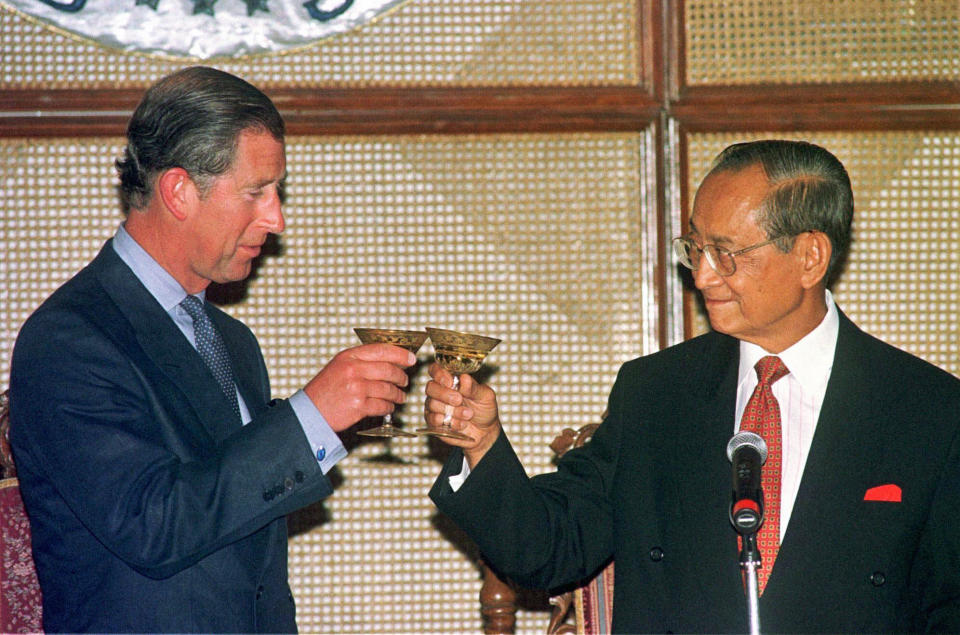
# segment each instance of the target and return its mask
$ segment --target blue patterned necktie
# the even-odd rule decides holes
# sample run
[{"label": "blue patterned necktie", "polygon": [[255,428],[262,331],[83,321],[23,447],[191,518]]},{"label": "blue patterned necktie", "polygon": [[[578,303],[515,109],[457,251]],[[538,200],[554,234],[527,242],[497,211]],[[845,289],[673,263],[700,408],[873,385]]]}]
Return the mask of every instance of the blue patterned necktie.
[{"label": "blue patterned necktie", "polygon": [[211,372],[230,403],[238,421],[242,421],[236,392],[236,388],[228,355],[224,342],[203,307],[203,301],[192,295],[187,295],[180,305],[193,319],[196,347],[206,365]]}]

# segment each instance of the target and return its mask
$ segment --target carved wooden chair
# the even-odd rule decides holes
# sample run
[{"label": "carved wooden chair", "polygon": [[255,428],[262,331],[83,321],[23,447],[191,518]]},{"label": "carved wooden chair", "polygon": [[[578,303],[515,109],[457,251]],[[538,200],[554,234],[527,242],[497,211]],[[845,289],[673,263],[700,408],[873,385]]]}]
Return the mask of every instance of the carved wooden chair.
[{"label": "carved wooden chair", "polygon": [[[557,596],[551,597],[550,602],[553,607],[547,630],[548,635],[577,634],[591,635],[611,633],[613,594],[614,562],[613,561],[585,585]],[[484,632],[488,634],[510,634],[514,632],[516,609],[516,591],[506,582],[499,579],[490,568],[481,562],[484,579],[480,592],[481,610],[484,620]],[[589,424],[577,430],[565,429],[554,440],[550,446],[559,458],[572,447],[580,447],[589,440],[599,424]]]},{"label": "carved wooden chair", "polygon": [[0,395],[0,633],[33,633],[42,632],[42,598],[32,556],[29,523],[20,495],[15,465],[9,443],[9,394],[5,392]]}]

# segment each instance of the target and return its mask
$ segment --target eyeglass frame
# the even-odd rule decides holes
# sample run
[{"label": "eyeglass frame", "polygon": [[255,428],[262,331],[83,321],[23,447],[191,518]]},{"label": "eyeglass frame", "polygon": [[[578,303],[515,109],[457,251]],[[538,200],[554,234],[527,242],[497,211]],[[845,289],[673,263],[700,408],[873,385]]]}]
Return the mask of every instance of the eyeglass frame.
[{"label": "eyeglass frame", "polygon": [[[699,251],[702,256],[706,256],[707,261],[711,268],[719,275],[723,277],[728,277],[733,275],[737,269],[735,257],[748,252],[773,243],[788,236],[780,236],[758,243],[743,248],[732,252],[725,248],[714,244],[706,244],[701,247],[694,241],[690,238],[685,236],[681,236],[673,239],[674,252],[677,256],[680,263],[692,271],[696,271],[700,268],[699,264],[695,267],[692,260],[689,257],[689,250],[687,256],[688,264],[678,251],[677,244],[687,244]],[[732,264],[732,270],[728,273],[722,273],[718,268],[717,263],[713,262],[713,258],[707,248],[710,247],[729,256]]]}]

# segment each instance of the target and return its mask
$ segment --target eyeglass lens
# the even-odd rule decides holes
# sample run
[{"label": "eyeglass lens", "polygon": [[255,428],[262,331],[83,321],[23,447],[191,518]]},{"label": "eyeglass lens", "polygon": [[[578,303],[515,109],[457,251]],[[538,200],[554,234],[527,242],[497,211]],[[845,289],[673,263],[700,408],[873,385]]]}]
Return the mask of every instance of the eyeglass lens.
[{"label": "eyeglass lens", "polygon": [[682,264],[695,271],[699,270],[701,255],[705,255],[710,266],[721,275],[729,275],[734,272],[735,266],[731,254],[713,245],[705,245],[702,249],[689,239],[680,239],[674,243],[676,253]]}]

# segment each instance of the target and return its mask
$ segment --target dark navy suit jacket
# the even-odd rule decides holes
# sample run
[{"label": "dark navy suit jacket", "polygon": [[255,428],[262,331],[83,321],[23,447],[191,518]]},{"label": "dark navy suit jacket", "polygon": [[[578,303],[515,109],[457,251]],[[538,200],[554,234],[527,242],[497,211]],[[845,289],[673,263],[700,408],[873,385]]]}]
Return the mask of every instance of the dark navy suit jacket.
[{"label": "dark navy suit jacket", "polygon": [[288,401],[271,399],[266,369],[256,338],[245,325],[209,305],[211,316],[227,345],[239,388],[253,419],[242,427],[196,350],[108,243],[90,264],[56,292],[26,321],[15,344],[11,374],[11,436],[23,498],[31,521],[34,556],[44,597],[44,624],[48,631],[235,632],[296,631],[295,608],[287,580],[287,536],[285,514],[330,495],[333,487],[321,471]]},{"label": "dark navy suit jacket", "polygon": [[[580,581],[612,558],[616,561],[612,626],[616,632],[747,632],[748,624],[736,537],[728,518],[732,486],[731,465],[724,450],[733,430],[739,349],[737,340],[714,332],[623,365],[609,400],[609,415],[588,444],[563,456],[556,472],[528,479],[504,433],[455,494],[446,477],[459,471],[463,454],[454,452],[430,494],[440,509],[469,533],[494,569],[528,587],[553,588]],[[835,361],[789,526],[760,604],[760,628],[765,632],[900,632],[930,630],[960,631],[960,380],[861,332],[841,313]],[[902,502],[864,501],[868,490],[888,485],[901,488]]]}]

